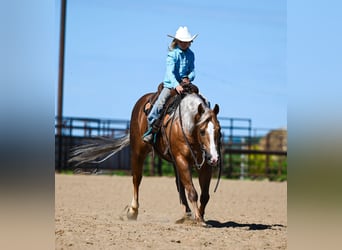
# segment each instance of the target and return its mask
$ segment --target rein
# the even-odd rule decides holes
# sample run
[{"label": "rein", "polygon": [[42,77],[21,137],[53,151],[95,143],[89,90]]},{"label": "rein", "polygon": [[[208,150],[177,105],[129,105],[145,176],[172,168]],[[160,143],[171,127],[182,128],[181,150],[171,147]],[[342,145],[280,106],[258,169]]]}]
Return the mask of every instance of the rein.
[{"label": "rein", "polygon": [[219,159],[218,172],[218,176],[215,188],[214,187],[214,191],[215,193],[217,189],[220,181],[222,170],[222,162],[221,147],[222,147],[221,142],[221,132],[220,130],[219,137],[219,143],[218,147],[219,149]]}]

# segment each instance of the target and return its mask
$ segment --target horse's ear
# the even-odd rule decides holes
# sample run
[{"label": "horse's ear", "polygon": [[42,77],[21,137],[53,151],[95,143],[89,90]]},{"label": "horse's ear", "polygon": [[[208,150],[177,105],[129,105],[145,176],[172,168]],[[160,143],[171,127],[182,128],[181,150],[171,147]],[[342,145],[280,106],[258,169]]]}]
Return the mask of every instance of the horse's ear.
[{"label": "horse's ear", "polygon": [[204,111],[205,111],[203,106],[201,102],[198,106],[198,112],[200,115],[204,113]]},{"label": "horse's ear", "polygon": [[216,103],[213,110],[216,115],[219,113],[219,105],[217,104]]}]

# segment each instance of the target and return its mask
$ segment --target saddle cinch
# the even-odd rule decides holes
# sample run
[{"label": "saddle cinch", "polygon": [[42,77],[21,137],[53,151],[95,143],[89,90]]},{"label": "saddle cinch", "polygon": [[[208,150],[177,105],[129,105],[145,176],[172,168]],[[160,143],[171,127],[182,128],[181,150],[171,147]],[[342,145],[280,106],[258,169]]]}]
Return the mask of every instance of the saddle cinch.
[{"label": "saddle cinch", "polygon": [[[191,83],[188,84],[186,84],[182,85],[183,89],[183,93],[181,95],[177,94],[176,90],[172,89],[169,97],[166,101],[158,119],[153,123],[152,127],[152,131],[153,133],[157,133],[159,131],[162,124],[166,125],[169,119],[168,119],[171,114],[175,111],[179,104],[182,98],[187,94],[196,93],[198,95],[199,91],[197,86]],[[158,89],[156,93],[154,93],[144,106],[144,111],[146,115],[147,116],[150,112],[157,99],[163,88],[164,88],[163,83],[158,84]]]}]

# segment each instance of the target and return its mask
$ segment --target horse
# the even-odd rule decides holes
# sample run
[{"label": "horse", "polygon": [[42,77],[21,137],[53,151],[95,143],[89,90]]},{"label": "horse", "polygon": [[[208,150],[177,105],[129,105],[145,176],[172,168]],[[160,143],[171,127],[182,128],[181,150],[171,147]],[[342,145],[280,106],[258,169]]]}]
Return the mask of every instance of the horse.
[{"label": "horse", "polygon": [[[187,218],[202,226],[208,226],[204,220],[205,209],[210,197],[209,190],[212,174],[213,167],[218,167],[219,173],[216,186],[214,191],[216,191],[220,179],[221,171],[221,128],[217,116],[219,112],[219,107],[216,103],[212,110],[208,101],[201,95],[197,93],[193,93],[183,94],[179,104],[172,114],[167,118],[165,118],[158,134],[155,135],[154,143],[145,143],[142,138],[148,127],[147,121],[147,117],[144,107],[156,93],[149,93],[142,96],[135,104],[131,114],[130,127],[129,133],[125,136],[118,139],[102,138],[96,138],[97,142],[92,144],[79,146],[74,149],[70,161],[74,161],[80,164],[87,162],[99,163],[107,159],[125,147],[130,145],[131,155],[130,153],[133,184],[133,197],[131,203],[127,208],[126,215],[129,220],[137,220],[139,207],[139,187],[142,179],[143,163],[148,154],[153,150],[163,159],[173,163],[176,177],[176,183],[180,201],[183,208],[184,215],[180,221],[184,221]],[[198,172],[198,177],[201,190],[200,199],[200,204],[198,207],[198,195],[192,180],[192,168],[196,168]],[[193,209],[192,213],[186,197],[185,190]]]}]

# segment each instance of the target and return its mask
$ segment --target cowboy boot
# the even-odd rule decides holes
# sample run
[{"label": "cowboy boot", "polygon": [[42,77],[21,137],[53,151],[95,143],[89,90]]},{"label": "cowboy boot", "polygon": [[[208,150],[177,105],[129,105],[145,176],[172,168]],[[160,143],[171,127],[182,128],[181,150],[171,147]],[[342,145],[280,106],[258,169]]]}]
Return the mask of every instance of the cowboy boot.
[{"label": "cowboy boot", "polygon": [[153,142],[152,141],[153,135],[152,130],[152,126],[149,124],[148,123],[148,127],[146,132],[144,133],[143,137],[143,141],[149,143]]}]

